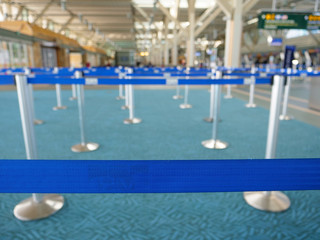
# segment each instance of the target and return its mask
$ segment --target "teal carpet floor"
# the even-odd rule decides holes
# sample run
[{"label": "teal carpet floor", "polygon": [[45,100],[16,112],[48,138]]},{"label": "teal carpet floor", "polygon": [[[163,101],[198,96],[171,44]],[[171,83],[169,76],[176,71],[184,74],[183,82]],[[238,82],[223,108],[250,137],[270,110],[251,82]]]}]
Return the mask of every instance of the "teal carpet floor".
[{"label": "teal carpet floor", "polygon": [[[156,194],[64,194],[66,204],[62,210],[48,219],[30,222],[22,222],[14,218],[12,210],[18,202],[29,196],[28,194],[0,194],[0,240],[23,239],[179,239],[187,240],[208,239],[320,239],[320,191],[291,191],[285,193],[290,197],[292,204],[288,211],[281,213],[267,213],[252,208],[245,203],[241,193]],[[222,98],[221,109],[221,121],[218,134],[220,139],[229,143],[229,148],[222,150],[210,150],[202,147],[201,141],[211,138],[212,125],[201,120],[209,114],[209,94],[207,90],[192,90],[189,96],[193,109],[181,110],[178,106],[182,101],[171,100],[175,90],[135,90],[136,116],[142,119],[142,123],[137,125],[124,125],[123,120],[128,117],[128,112],[120,109],[124,102],[115,100],[117,90],[85,90],[86,134],[87,140],[99,143],[100,147],[97,151],[88,153],[72,153],[69,147],[80,142],[77,103],[67,100],[72,91],[63,91],[63,102],[69,109],[52,112],[52,107],[56,104],[55,91],[34,91],[36,113],[37,118],[45,121],[45,125],[35,126],[39,159],[71,159],[131,160],[206,159],[249,159],[264,158],[268,121],[268,111],[262,108],[248,109],[244,107],[245,102],[237,99],[226,100]],[[281,122],[277,152],[277,158],[309,158],[320,157],[320,129],[298,121]],[[2,91],[0,95],[0,159],[24,159],[25,154],[16,93],[12,91]]]}]

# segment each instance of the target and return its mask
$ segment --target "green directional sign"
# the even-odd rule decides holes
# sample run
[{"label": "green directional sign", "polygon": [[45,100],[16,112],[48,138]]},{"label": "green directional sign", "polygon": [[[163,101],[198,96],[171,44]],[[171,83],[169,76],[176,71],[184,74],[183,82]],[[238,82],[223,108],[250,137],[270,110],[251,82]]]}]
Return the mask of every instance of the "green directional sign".
[{"label": "green directional sign", "polygon": [[297,29],[316,30],[320,29],[320,13],[304,12],[297,12],[275,11],[262,11],[258,17],[258,28],[263,29],[273,30],[282,29]]}]

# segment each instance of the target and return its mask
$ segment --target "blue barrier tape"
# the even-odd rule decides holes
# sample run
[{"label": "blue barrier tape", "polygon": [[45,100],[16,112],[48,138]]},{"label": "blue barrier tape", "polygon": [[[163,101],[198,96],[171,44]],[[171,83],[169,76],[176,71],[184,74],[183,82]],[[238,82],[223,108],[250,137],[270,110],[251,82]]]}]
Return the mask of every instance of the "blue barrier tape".
[{"label": "blue barrier tape", "polygon": [[14,80],[14,76],[8,75],[0,75],[0,85],[13,85],[15,81]]},{"label": "blue barrier tape", "polygon": [[[144,85],[167,85],[167,79],[162,79],[134,78],[130,79],[108,78],[78,78],[80,79],[51,76],[52,77],[46,76],[37,76],[33,77],[28,77],[28,84],[57,84],[68,85],[72,84],[93,85],[117,85],[121,84]],[[183,79],[178,78],[176,84],[181,85],[205,85],[218,84],[222,85],[229,84],[248,84],[245,79],[241,78],[235,79],[199,79],[181,78]],[[255,84],[270,84],[271,80],[270,78],[256,78]]]},{"label": "blue barrier tape", "polygon": [[7,193],[133,193],[169,193],[192,192],[217,192],[250,191],[297,190],[320,190],[320,158],[316,159],[272,159],[250,160],[173,160],[169,161],[149,160],[121,160],[117,161],[89,160],[0,160],[0,193]]}]

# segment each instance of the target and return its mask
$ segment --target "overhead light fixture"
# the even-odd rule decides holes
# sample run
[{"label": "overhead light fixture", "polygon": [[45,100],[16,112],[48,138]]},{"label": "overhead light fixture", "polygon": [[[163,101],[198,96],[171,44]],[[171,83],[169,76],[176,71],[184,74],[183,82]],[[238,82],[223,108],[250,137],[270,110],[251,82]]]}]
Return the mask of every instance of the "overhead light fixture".
[{"label": "overhead light fixture", "polygon": [[248,26],[249,25],[253,24],[257,22],[258,22],[258,18],[254,18],[247,21]]}]

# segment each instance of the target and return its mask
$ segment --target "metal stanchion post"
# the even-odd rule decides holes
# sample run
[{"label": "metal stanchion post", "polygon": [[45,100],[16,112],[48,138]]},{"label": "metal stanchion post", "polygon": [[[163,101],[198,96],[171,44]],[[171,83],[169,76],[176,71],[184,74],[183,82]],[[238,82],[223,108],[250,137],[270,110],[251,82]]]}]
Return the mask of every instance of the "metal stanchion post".
[{"label": "metal stanchion post", "polygon": [[[176,87],[176,95],[173,96],[173,98],[174,100],[181,99],[184,97],[180,95],[180,87],[178,84]],[[180,73],[181,70],[179,66],[177,69]]]},{"label": "metal stanchion post", "polygon": [[[256,106],[255,102],[254,104],[254,99],[255,83],[255,77],[253,76],[251,76],[250,93],[249,97],[249,101],[246,105],[247,108],[255,108]],[[255,68],[254,65],[251,69],[251,73],[254,74],[255,74],[256,70],[255,72]]]},{"label": "metal stanchion post", "polygon": [[[222,141],[218,139],[217,140],[218,122],[220,122],[215,120],[218,119],[219,119],[220,107],[221,87],[221,85],[214,85],[214,97],[215,95],[214,104],[214,112],[213,119],[214,117],[215,121],[213,121],[212,135],[212,139],[202,141],[202,145],[206,148],[213,149],[224,149],[228,147],[228,143]],[[221,78],[222,77],[222,73],[219,71],[217,71],[216,75],[217,79]]]},{"label": "metal stanchion post", "polygon": [[[86,143],[84,127],[85,129],[84,122],[84,89],[83,85],[79,84],[77,84],[78,108],[79,112],[80,136],[81,138],[81,143],[72,146],[71,149],[74,152],[87,152],[96,150],[99,148],[99,144],[91,142],[87,142]],[[75,78],[80,78],[82,77],[82,73],[80,71],[76,71],[75,74]]]},{"label": "metal stanchion post", "polygon": [[120,108],[124,110],[126,109],[129,109],[130,105],[129,107],[129,94],[128,85],[124,85],[125,91],[125,105],[124,105]]},{"label": "metal stanchion post", "polygon": [[[40,125],[44,123],[44,121],[42,120],[36,119],[34,107],[33,89],[33,88],[32,84],[29,84],[28,86],[29,94],[28,94],[30,98],[29,103],[30,101],[30,109],[32,114],[33,120],[34,125]],[[28,75],[32,73],[31,72],[29,68],[26,68],[25,71],[25,75],[28,76]]]},{"label": "metal stanchion post", "polygon": [[[39,219],[48,217],[58,211],[63,207],[64,203],[64,199],[61,195],[55,194],[32,194],[32,197],[24,200],[15,206],[14,211],[15,217],[21,220],[27,221]],[[28,88],[26,76],[20,75],[16,75],[15,78],[17,86],[17,92],[18,96],[21,119],[23,133],[26,152],[27,159],[37,159],[37,153],[35,137],[33,122],[33,118],[32,114],[30,92]]]},{"label": "metal stanchion post", "polygon": [[[55,85],[56,89],[57,105],[58,106],[53,107],[53,111],[54,110],[66,109],[67,107],[62,105],[61,92],[61,85],[59,84],[57,84]],[[58,74],[59,70],[56,66],[53,71],[53,73]]]},{"label": "metal stanchion post", "polygon": [[57,106],[53,107],[53,110],[57,110],[66,109],[67,107],[62,105],[61,92],[61,85],[59,84],[54,85],[56,86],[56,92],[57,102]]},{"label": "metal stanchion post", "polygon": [[180,95],[180,87],[178,84],[176,87],[176,95],[175,95],[172,97],[174,100],[181,99],[184,97]]},{"label": "metal stanchion post", "polygon": [[202,119],[206,122],[210,122],[209,123],[213,122],[213,118],[214,106],[214,85],[212,85],[214,84],[210,85],[210,102],[209,117]]},{"label": "metal stanchion post", "polygon": [[[277,139],[278,137],[279,122],[280,106],[282,97],[283,85],[284,84],[283,77],[276,75],[274,79],[272,90],[270,110],[268,132],[266,148],[266,159],[270,159],[275,158],[276,154]],[[290,206],[290,200],[286,195],[281,192],[277,191],[261,191],[259,192],[245,192],[244,197],[245,201],[251,206],[257,209],[266,211],[275,212],[279,212],[287,210]]]},{"label": "metal stanchion post", "polygon": [[129,118],[124,120],[124,123],[127,124],[137,124],[141,122],[142,120],[139,118],[135,118],[134,115],[134,98],[133,85],[131,84],[129,85],[128,86],[128,91],[129,107]]},{"label": "metal stanchion post", "polygon": [[190,85],[185,85],[185,90],[184,103],[179,106],[181,109],[188,109],[192,108],[192,105],[188,103],[189,86]]},{"label": "metal stanchion post", "polygon": [[119,96],[116,97],[117,100],[121,100],[126,98],[123,96],[123,85],[120,84],[119,87]]},{"label": "metal stanchion post", "polygon": [[[227,85],[227,93],[224,97],[225,99],[229,99],[233,98],[232,94],[231,93],[231,85],[229,85],[231,84]],[[231,71],[228,71],[228,73],[231,73]],[[228,78],[230,78],[229,76]]]},{"label": "metal stanchion post", "polygon": [[33,118],[33,121],[34,125],[40,125],[44,123],[44,121],[42,120],[36,119],[35,114],[33,96],[33,88],[32,84],[29,84],[28,87],[29,91],[30,103],[30,107]]},{"label": "metal stanchion post", "polygon": [[[284,93],[282,109],[282,113],[279,118],[281,120],[290,120],[294,117],[287,115],[287,110],[289,97],[291,85],[291,76],[287,76],[286,79],[287,79],[285,88]],[[287,73],[290,74],[291,74],[292,70],[289,68],[288,70],[287,68]]]},{"label": "metal stanchion post", "polygon": [[76,85],[74,84],[71,85],[72,89],[72,96],[68,99],[71,101],[75,100],[76,98],[77,100],[76,89]]}]

